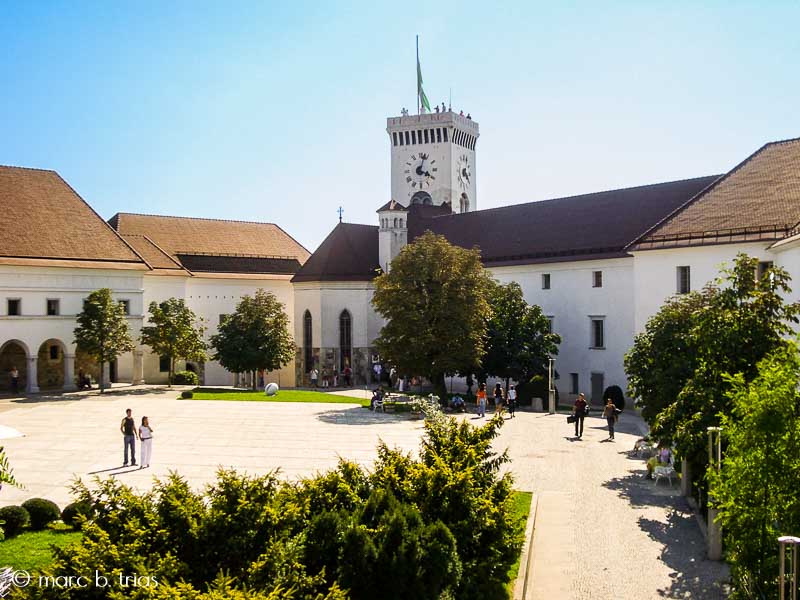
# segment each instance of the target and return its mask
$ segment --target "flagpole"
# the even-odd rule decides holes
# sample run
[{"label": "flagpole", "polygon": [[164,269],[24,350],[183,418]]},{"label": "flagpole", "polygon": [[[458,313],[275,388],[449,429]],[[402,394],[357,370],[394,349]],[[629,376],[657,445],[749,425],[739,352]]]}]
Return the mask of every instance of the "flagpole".
[{"label": "flagpole", "polygon": [[418,116],[420,113],[420,108],[419,87],[420,87],[419,82],[419,57],[418,40],[419,36],[416,34],[416,44],[417,76],[417,104]]}]

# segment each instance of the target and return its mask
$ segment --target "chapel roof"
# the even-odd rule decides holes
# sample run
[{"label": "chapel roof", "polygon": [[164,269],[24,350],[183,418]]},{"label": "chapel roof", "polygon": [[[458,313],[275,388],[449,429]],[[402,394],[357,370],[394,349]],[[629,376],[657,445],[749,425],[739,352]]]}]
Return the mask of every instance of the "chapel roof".
[{"label": "chapel roof", "polygon": [[53,264],[57,260],[59,266],[102,268],[129,268],[146,271],[147,267],[142,259],[55,171],[7,166],[0,166],[0,204],[3,208],[3,215],[0,221],[0,262],[12,262],[16,264]]},{"label": "chapel roof", "polygon": [[123,213],[117,213],[109,222],[154,268],[167,270],[184,269],[191,272],[285,274],[295,273],[311,254],[281,228],[273,223],[268,223]]},{"label": "chapel roof", "polygon": [[451,243],[466,248],[479,247],[484,265],[492,266],[583,260],[628,256],[624,248],[653,225],[718,179],[719,175],[606,191],[443,216],[426,217],[423,213],[409,213],[409,241],[428,230],[445,236]]},{"label": "chapel roof", "polygon": [[640,250],[760,240],[776,240],[787,236],[800,222],[800,138],[767,143],[713,184],[666,216],[632,244],[631,249]]},{"label": "chapel roof", "polygon": [[379,208],[376,212],[393,211],[406,211],[407,208],[393,199],[391,200]]},{"label": "chapel roof", "polygon": [[336,226],[294,276],[291,282],[328,281],[370,281],[380,272],[379,259],[378,234],[379,228],[375,226],[340,222]]}]

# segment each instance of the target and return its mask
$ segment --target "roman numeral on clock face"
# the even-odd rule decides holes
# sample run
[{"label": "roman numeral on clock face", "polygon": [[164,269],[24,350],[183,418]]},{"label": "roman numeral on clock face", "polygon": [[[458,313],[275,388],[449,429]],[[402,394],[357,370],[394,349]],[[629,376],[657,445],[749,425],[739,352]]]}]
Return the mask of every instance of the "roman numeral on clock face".
[{"label": "roman numeral on clock face", "polygon": [[406,178],[406,182],[409,183],[413,180],[412,179],[411,176],[407,176]]}]

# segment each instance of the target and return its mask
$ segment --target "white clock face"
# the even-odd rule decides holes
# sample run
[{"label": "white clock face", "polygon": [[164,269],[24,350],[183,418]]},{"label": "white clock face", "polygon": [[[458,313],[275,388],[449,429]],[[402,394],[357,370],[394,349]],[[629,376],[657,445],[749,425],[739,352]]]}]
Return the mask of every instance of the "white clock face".
[{"label": "white clock face", "polygon": [[471,167],[469,163],[469,158],[466,154],[462,154],[459,158],[457,164],[457,176],[458,182],[461,188],[466,189],[470,188],[472,178]]},{"label": "white clock face", "polygon": [[429,154],[421,152],[417,154],[412,154],[406,162],[404,171],[406,182],[409,187],[409,196],[416,191],[426,189],[430,189],[435,182],[438,169],[435,159],[431,159]]}]

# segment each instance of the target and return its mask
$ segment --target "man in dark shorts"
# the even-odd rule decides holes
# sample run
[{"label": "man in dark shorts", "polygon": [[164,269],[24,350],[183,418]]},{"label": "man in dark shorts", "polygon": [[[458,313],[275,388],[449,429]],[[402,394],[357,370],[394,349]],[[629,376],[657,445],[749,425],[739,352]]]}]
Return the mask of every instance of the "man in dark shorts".
[{"label": "man in dark shorts", "polygon": [[132,467],[136,465],[135,454],[135,440],[138,436],[131,409],[126,409],[126,417],[121,420],[120,430],[124,438],[124,462],[123,467],[128,465],[128,451],[130,447],[131,463]]}]

